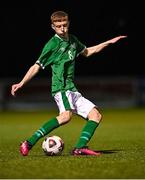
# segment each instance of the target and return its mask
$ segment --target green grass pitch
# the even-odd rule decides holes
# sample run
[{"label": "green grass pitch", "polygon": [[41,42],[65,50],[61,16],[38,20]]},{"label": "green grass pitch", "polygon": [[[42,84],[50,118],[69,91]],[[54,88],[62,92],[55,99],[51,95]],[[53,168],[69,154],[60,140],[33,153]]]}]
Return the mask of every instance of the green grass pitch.
[{"label": "green grass pitch", "polygon": [[104,152],[101,156],[97,157],[86,156],[76,157],[70,155],[70,152],[76,142],[81,130],[85,123],[83,119],[74,115],[71,122],[53,131],[50,135],[58,135],[65,141],[65,147],[62,155],[54,157],[45,156],[42,150],[41,145],[43,138],[36,144],[30,152],[29,156],[25,157],[21,156],[19,152],[19,144],[28,137],[46,121],[50,118],[56,116],[57,112],[53,111],[43,112],[1,112],[0,115],[0,178],[3,179],[144,179],[145,177],[145,109],[102,109],[103,120],[89,143],[89,147],[96,150],[100,150]]}]

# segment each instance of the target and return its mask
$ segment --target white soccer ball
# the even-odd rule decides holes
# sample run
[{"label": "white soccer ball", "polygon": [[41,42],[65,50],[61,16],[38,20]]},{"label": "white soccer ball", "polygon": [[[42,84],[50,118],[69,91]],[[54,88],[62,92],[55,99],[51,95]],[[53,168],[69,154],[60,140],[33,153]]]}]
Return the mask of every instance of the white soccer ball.
[{"label": "white soccer ball", "polygon": [[63,140],[58,136],[55,135],[51,136],[46,137],[42,144],[42,148],[45,154],[49,156],[51,156],[60,155],[62,152],[64,148],[64,144]]}]

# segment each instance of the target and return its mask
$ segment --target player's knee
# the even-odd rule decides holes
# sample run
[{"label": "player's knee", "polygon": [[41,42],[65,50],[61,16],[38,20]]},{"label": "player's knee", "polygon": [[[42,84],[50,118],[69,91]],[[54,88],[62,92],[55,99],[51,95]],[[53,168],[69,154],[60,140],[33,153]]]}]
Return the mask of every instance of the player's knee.
[{"label": "player's knee", "polygon": [[90,112],[88,116],[88,119],[91,120],[92,120],[98,123],[102,120],[102,116],[100,112],[95,108],[93,108]]},{"label": "player's knee", "polygon": [[61,113],[57,118],[60,125],[66,124],[67,123],[71,120],[72,114],[72,112],[68,111],[64,111],[66,112]]}]

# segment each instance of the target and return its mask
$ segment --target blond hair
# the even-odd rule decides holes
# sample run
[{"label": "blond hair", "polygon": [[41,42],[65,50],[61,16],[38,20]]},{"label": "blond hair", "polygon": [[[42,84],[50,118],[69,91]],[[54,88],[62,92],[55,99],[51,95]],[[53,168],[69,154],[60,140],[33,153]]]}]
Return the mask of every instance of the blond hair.
[{"label": "blond hair", "polygon": [[68,20],[68,14],[66,12],[62,11],[57,11],[53,13],[52,12],[51,19],[51,23],[53,24],[55,22],[59,22]]}]

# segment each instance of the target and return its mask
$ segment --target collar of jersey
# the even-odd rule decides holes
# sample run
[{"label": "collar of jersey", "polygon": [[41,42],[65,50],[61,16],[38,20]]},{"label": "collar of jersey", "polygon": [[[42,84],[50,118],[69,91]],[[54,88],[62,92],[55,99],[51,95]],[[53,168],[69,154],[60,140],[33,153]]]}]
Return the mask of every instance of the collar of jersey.
[{"label": "collar of jersey", "polygon": [[62,38],[57,34],[55,34],[55,37],[59,38],[60,40],[68,42],[69,41],[69,37],[68,40],[66,40]]}]

